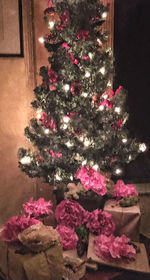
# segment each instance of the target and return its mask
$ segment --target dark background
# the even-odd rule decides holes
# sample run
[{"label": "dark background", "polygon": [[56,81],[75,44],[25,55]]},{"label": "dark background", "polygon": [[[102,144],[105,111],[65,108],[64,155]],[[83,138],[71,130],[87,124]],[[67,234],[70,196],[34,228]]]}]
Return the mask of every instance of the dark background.
[{"label": "dark background", "polygon": [[131,136],[138,138],[141,142],[145,142],[148,147],[147,153],[144,153],[133,162],[132,162],[125,168],[124,177],[135,182],[150,182],[150,0],[115,0],[114,44],[115,64],[115,77],[114,84],[115,90],[120,84],[128,91],[127,106],[127,110],[130,116],[129,118],[128,125]]}]

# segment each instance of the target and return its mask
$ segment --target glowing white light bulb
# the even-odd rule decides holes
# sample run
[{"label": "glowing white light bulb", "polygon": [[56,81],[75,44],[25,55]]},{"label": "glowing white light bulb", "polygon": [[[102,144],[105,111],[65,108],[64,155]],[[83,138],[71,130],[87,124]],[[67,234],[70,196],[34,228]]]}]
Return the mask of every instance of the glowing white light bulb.
[{"label": "glowing white light bulb", "polygon": [[73,142],[72,144],[69,140],[66,144],[67,147],[72,147],[73,146]]},{"label": "glowing white light bulb", "polygon": [[114,172],[116,175],[121,175],[122,174],[122,170],[120,168],[116,168]]},{"label": "glowing white light bulb", "polygon": [[64,116],[63,119],[64,123],[69,123],[70,119],[70,117],[68,116]]},{"label": "glowing white light bulb", "polygon": [[119,107],[115,107],[115,112],[119,114],[121,112],[121,108]]},{"label": "glowing white light bulb", "polygon": [[109,87],[113,86],[112,85],[111,81],[108,81],[107,86]]},{"label": "glowing white light bulb", "polygon": [[49,130],[50,131],[48,128],[44,130],[45,135],[46,134],[49,134]]},{"label": "glowing white light bulb", "polygon": [[84,142],[82,141],[84,140],[83,136],[81,136],[79,137],[80,141]]},{"label": "glowing white light bulb", "polygon": [[91,74],[89,74],[91,73],[87,71],[85,74],[85,77],[88,78],[89,78]]},{"label": "glowing white light bulb", "polygon": [[100,39],[98,37],[97,41],[100,47],[101,45],[102,47],[102,43]]},{"label": "glowing white light bulb", "polygon": [[105,93],[102,95],[103,99],[107,99],[108,98],[108,94],[106,93]]},{"label": "glowing white light bulb", "polygon": [[101,67],[103,68],[100,68],[99,72],[103,75],[104,75],[106,70],[105,71],[105,67]]},{"label": "glowing white light bulb", "polygon": [[49,21],[49,28],[52,29],[54,28],[55,23],[53,21]]},{"label": "glowing white light bulb", "polygon": [[107,16],[107,12],[103,12],[102,17],[102,19],[105,19]]},{"label": "glowing white light bulb", "polygon": [[86,165],[87,164],[87,160],[85,160],[82,162],[82,166]]},{"label": "glowing white light bulb", "polygon": [[68,125],[66,124],[64,124],[63,127],[63,129],[67,129]]},{"label": "glowing white light bulb", "polygon": [[132,160],[132,156],[130,154],[128,159],[129,159],[130,162]]},{"label": "glowing white light bulb", "polygon": [[24,157],[19,161],[23,164],[30,164],[31,162],[31,158],[28,156],[26,156]]},{"label": "glowing white light bulb", "polygon": [[98,164],[95,164],[93,167],[93,169],[97,171],[99,167]]},{"label": "glowing white light bulb", "polygon": [[123,138],[122,141],[123,143],[127,143],[127,138]]},{"label": "glowing white light bulb", "polygon": [[57,173],[56,175],[56,179],[59,181],[63,180],[62,179]]},{"label": "glowing white light bulb", "polygon": [[40,119],[42,115],[42,109],[37,109],[36,114],[37,119]]},{"label": "glowing white light bulb", "polygon": [[83,97],[87,97],[88,95],[88,93],[83,92],[82,95]]},{"label": "glowing white light bulb", "polygon": [[99,108],[100,111],[103,111],[104,109],[104,105],[100,105]]},{"label": "glowing white light bulb", "polygon": [[69,91],[70,87],[69,84],[65,84],[64,87],[64,89],[66,92]]},{"label": "glowing white light bulb", "polygon": [[143,143],[139,145],[139,151],[144,152],[146,151],[147,147],[145,143]]},{"label": "glowing white light bulb", "polygon": [[92,53],[88,53],[88,55],[92,61],[93,55]]},{"label": "glowing white light bulb", "polygon": [[73,176],[71,174],[70,178],[73,182]]},{"label": "glowing white light bulb", "polygon": [[41,44],[45,42],[43,41],[45,41],[43,37],[39,37],[38,39]]},{"label": "glowing white light bulb", "polygon": [[84,146],[88,147],[90,145],[90,141],[87,139],[85,139],[84,142]]}]

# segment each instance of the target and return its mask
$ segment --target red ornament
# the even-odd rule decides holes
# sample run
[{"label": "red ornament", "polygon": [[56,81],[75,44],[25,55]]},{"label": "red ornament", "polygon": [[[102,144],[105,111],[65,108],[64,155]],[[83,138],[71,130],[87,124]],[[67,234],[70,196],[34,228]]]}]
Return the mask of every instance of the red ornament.
[{"label": "red ornament", "polygon": [[56,82],[58,77],[57,73],[53,70],[51,68],[48,72],[49,79],[50,83]]},{"label": "red ornament", "polygon": [[119,130],[117,129],[122,128],[124,119],[122,118],[116,122],[112,127],[116,130]]},{"label": "red ornament", "polygon": [[80,40],[84,40],[88,39],[89,35],[89,31],[87,30],[82,30],[78,31],[77,35],[77,39]]},{"label": "red ornament", "polygon": [[81,83],[80,82],[74,81],[71,85],[71,86],[70,90],[73,96],[80,95],[81,93],[81,88],[82,90]]},{"label": "red ornament", "polygon": [[56,89],[56,84],[50,84],[49,87],[50,91],[55,91]]},{"label": "red ornament", "polygon": [[43,112],[40,119],[43,125],[43,127],[49,128],[49,127],[53,130],[55,130],[55,124],[53,120],[44,112]]}]

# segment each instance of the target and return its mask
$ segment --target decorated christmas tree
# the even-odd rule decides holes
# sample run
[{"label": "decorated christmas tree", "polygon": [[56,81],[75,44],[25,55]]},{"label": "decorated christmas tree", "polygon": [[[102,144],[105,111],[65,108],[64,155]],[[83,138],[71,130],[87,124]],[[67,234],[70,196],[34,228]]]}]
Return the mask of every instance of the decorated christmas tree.
[{"label": "decorated christmas tree", "polygon": [[[42,83],[34,89],[35,99],[32,103],[36,116],[30,122],[29,126],[25,128],[25,134],[28,140],[32,143],[34,147],[33,151],[22,148],[19,149],[19,166],[30,178],[41,177],[52,186],[62,182],[66,184],[88,178],[85,176],[95,176],[97,181],[102,181],[103,178],[101,174],[121,175],[124,164],[129,162],[135,159],[139,152],[143,152],[146,148],[145,144],[139,143],[134,139],[130,138],[126,125],[128,114],[125,107],[127,94],[121,86],[113,92],[112,85],[114,71],[113,68],[113,55],[111,49],[105,46],[109,35],[103,28],[103,24],[106,20],[109,9],[109,3],[105,6],[101,0],[65,0],[61,1],[48,1],[48,7],[44,12],[44,16],[48,29],[48,33],[39,41],[43,42],[49,54],[49,67],[42,66],[40,69],[40,74],[42,78]],[[103,195],[106,191],[101,187],[96,193]],[[89,191],[90,187],[85,184],[85,188]]]}]

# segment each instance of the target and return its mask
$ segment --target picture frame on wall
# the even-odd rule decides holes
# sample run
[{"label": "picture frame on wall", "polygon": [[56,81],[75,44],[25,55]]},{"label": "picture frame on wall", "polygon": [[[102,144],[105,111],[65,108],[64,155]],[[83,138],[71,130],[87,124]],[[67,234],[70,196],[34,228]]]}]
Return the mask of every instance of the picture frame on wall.
[{"label": "picture frame on wall", "polygon": [[23,51],[23,43],[22,16],[22,1],[20,0],[0,0],[0,57],[22,57],[24,56]]}]

